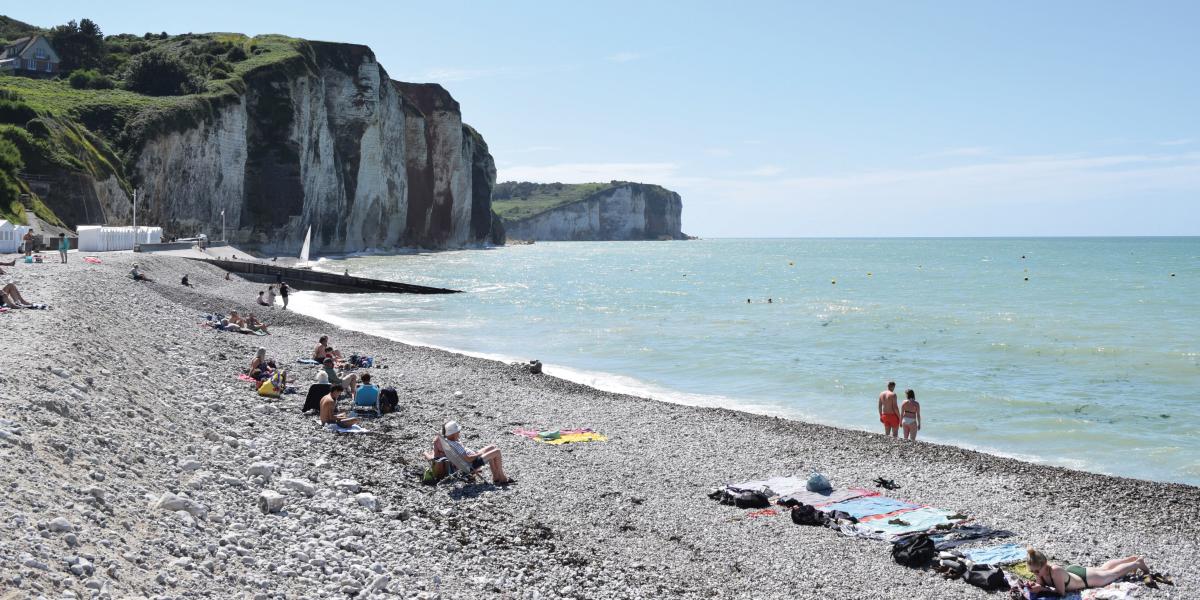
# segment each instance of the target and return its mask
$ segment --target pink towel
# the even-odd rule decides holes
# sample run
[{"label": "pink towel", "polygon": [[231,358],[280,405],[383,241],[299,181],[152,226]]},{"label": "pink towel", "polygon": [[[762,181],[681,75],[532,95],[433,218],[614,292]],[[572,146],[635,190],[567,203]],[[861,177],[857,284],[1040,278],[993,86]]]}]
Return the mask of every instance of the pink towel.
[{"label": "pink towel", "polygon": [[239,381],[250,382],[255,382],[256,380],[252,377],[249,376],[245,374],[240,374],[236,377]]}]

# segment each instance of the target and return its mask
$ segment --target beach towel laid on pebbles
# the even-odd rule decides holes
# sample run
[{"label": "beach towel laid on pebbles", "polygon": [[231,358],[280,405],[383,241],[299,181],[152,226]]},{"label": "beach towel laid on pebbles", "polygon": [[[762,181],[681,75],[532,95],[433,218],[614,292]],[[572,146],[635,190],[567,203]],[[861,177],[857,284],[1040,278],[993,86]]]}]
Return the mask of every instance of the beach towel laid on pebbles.
[{"label": "beach towel laid on pebbles", "polygon": [[1027,559],[1027,553],[1024,547],[1018,544],[1009,543],[978,548],[962,550],[963,555],[969,560],[977,564],[986,564],[999,566],[1017,564]]},{"label": "beach towel laid on pebbles", "polygon": [[790,493],[779,498],[778,503],[785,506],[792,506],[798,504],[803,504],[820,507],[834,503],[862,497],[878,496],[879,492],[861,488],[844,488],[831,491],[827,493],[815,492],[804,489]]},{"label": "beach towel laid on pebbles", "polygon": [[956,514],[952,511],[928,507],[921,507],[915,509],[895,512],[884,515],[869,516],[860,518],[859,528],[865,528],[882,535],[884,539],[908,533],[928,531],[939,527],[948,528],[962,520],[950,518]]},{"label": "beach towel laid on pebbles", "polygon": [[607,442],[607,437],[594,431],[590,428],[574,429],[542,430],[544,431],[516,429],[513,433],[533,440],[542,443],[553,445],[560,445],[570,443],[593,442]]},{"label": "beach towel laid on pebbles", "polygon": [[338,433],[364,434],[371,432],[356,424],[350,427],[343,427],[334,423],[329,423],[324,426],[327,431]]},{"label": "beach towel laid on pebbles", "polygon": [[806,491],[807,479],[790,476],[786,477],[772,477],[761,480],[753,480],[725,485],[724,489],[736,491],[758,492],[768,497],[785,496],[791,495]]},{"label": "beach towel laid on pebbles", "polygon": [[962,525],[944,533],[939,533],[931,537],[937,550],[948,550],[969,543],[992,539],[1001,539],[1008,538],[1014,535],[1011,531],[996,529],[982,524]]},{"label": "beach towel laid on pebbles", "polygon": [[865,497],[861,497],[825,505],[821,509],[826,512],[835,511],[840,511],[848,514],[861,521],[866,518],[897,514],[914,510],[922,507],[919,505],[880,495]]}]

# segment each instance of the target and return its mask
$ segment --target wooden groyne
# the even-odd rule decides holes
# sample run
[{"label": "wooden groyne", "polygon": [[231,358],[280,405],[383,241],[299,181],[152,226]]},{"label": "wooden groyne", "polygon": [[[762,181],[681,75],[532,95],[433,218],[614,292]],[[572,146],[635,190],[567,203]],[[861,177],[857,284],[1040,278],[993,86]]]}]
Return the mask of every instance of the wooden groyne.
[{"label": "wooden groyne", "polygon": [[394,293],[417,294],[446,294],[461,293],[461,291],[352,276],[313,270],[279,266],[257,262],[235,260],[190,258],[197,261],[209,263],[229,272],[237,274],[245,279],[262,283],[273,283],[286,282],[293,289],[342,293]]}]

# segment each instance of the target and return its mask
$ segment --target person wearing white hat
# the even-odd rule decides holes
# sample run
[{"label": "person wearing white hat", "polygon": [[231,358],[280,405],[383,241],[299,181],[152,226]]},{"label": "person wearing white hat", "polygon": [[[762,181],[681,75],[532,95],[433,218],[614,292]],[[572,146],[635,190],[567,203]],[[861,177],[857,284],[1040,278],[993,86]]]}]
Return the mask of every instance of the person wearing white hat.
[{"label": "person wearing white hat", "polygon": [[[483,448],[478,452],[474,452],[467,448],[459,441],[461,436],[461,426],[455,421],[450,421],[444,424],[441,439],[454,451],[470,463],[473,469],[480,469],[486,464],[491,470],[493,482],[497,485],[507,485],[516,482],[512,478],[508,477],[503,470],[502,458],[500,449],[494,445],[490,445]],[[434,447],[435,457],[443,456],[444,452],[435,439]],[[453,472],[453,464],[448,467]]]}]

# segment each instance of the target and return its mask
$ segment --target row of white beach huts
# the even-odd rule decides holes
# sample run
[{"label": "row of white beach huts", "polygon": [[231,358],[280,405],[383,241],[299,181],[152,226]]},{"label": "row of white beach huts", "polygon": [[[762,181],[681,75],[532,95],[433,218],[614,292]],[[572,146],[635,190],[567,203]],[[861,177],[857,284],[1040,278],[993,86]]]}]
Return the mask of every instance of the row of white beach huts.
[{"label": "row of white beach huts", "polygon": [[[94,225],[82,225],[77,228],[78,250],[86,252],[133,250],[136,245],[162,243],[162,228],[141,226],[137,227],[114,227]],[[29,226],[12,223],[6,220],[0,220],[0,253],[16,253],[22,248],[24,235],[31,229]],[[53,245],[54,241],[45,239],[44,244]]]}]

